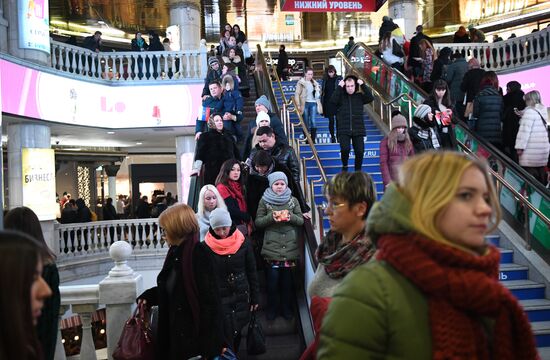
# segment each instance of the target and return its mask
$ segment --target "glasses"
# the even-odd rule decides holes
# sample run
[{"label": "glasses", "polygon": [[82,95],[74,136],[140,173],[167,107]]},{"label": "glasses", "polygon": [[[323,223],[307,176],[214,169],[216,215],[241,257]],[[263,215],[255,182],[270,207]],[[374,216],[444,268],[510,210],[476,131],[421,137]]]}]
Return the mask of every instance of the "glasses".
[{"label": "glasses", "polygon": [[346,203],[335,203],[328,201],[330,202],[323,202],[321,206],[323,210],[329,210],[327,209],[335,210],[342,207],[346,205]]}]

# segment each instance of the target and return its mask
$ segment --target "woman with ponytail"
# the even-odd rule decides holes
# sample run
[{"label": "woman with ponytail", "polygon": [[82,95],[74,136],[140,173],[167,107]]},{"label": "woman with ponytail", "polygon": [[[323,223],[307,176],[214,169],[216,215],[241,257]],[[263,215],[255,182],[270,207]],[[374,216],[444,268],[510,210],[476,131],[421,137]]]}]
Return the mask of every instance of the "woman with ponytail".
[{"label": "woman with ponytail", "polygon": [[377,247],[376,260],[360,266],[347,276],[335,292],[321,329],[318,359],[408,359],[412,356],[416,359],[538,359],[534,337],[527,317],[515,296],[498,281],[500,253],[496,247],[486,242],[485,236],[497,228],[500,217],[500,206],[486,164],[460,153],[443,151],[422,153],[401,165],[398,182],[389,185],[381,201],[374,205],[367,219],[367,234]]}]

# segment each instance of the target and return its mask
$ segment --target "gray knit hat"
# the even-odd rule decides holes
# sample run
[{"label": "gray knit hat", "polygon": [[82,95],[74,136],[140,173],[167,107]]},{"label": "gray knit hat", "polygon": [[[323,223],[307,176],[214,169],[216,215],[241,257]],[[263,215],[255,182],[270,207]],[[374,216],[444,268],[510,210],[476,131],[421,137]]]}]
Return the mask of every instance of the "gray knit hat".
[{"label": "gray knit hat", "polygon": [[263,95],[255,101],[255,106],[257,105],[261,105],[265,106],[268,111],[273,111],[272,107],[270,102],[265,95]]},{"label": "gray knit hat", "polygon": [[391,120],[391,130],[392,130],[399,127],[407,127],[407,121],[405,117],[401,114],[396,114]]},{"label": "gray knit hat", "polygon": [[218,63],[219,65],[219,59],[217,57],[213,56],[208,58],[208,65],[209,67],[213,65],[214,63]]},{"label": "gray knit hat", "polygon": [[430,106],[425,104],[422,104],[418,106],[413,116],[421,119],[424,119],[428,114],[432,112],[432,110]]},{"label": "gray knit hat", "polygon": [[215,208],[210,214],[210,226],[213,230],[214,229],[222,227],[231,227],[232,223],[232,221],[229,212],[225,209],[219,208]]},{"label": "gray knit hat", "polygon": [[276,181],[281,180],[283,180],[288,186],[288,179],[286,175],[282,172],[280,171],[276,171],[278,172],[274,172],[269,175],[268,176],[269,186],[271,187]]}]

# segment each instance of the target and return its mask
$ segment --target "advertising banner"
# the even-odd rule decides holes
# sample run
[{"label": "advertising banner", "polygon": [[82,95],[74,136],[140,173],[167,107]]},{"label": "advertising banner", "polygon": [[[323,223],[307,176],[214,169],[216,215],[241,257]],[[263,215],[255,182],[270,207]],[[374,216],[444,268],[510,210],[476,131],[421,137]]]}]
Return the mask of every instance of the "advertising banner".
[{"label": "advertising banner", "polygon": [[19,33],[19,47],[23,49],[30,49],[43,51],[49,54],[50,50],[49,23],[49,15],[48,0],[18,0],[17,3],[18,11]]},{"label": "advertising banner", "polygon": [[382,5],[384,1],[368,0],[322,0],[318,1],[296,0],[287,0],[282,1],[281,10],[291,12],[374,12],[378,10],[377,5]]},{"label": "advertising banner", "polygon": [[503,74],[498,74],[499,83],[500,83],[503,89],[506,89],[506,84],[511,81],[518,81],[521,85],[522,90],[526,93],[533,90],[537,90],[540,92],[543,104],[550,104],[550,81],[548,81],[548,75],[550,72],[550,65],[548,65],[526,70]]},{"label": "advertising banner", "polygon": [[2,110],[6,113],[61,123],[117,129],[174,126],[194,126],[201,107],[201,95],[203,84],[177,84],[149,86],[141,85],[123,87],[106,85],[77,80],[32,69],[0,59],[2,102]]},{"label": "advertising banner", "polygon": [[36,214],[40,220],[50,220],[55,219],[58,208],[56,201],[55,167],[54,150],[45,148],[22,148],[22,178],[23,200],[23,205],[32,209]]}]

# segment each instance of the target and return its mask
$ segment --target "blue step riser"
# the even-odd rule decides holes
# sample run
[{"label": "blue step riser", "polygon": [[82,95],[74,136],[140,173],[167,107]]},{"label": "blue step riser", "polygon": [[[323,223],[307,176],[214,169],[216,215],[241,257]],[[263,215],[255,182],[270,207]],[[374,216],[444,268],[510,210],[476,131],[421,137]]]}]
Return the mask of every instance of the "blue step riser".
[{"label": "blue step riser", "polygon": [[519,280],[524,280],[528,279],[528,271],[527,269],[525,270],[521,270],[501,271],[499,273],[499,280],[504,282],[508,281]]},{"label": "blue step riser", "polygon": [[[342,164],[341,160],[339,159],[333,159],[329,160],[323,158],[321,162],[323,166],[341,166]],[[379,158],[372,158],[368,157],[370,158],[364,158],[363,161],[363,165],[379,165]],[[315,160],[306,160],[306,166],[309,167],[313,167],[317,166],[317,164]],[[350,156],[349,163],[351,166],[354,162],[354,158]]]},{"label": "blue step riser", "polygon": [[520,300],[539,299],[543,299],[545,296],[545,291],[544,287],[539,287],[541,288],[527,288],[511,289],[512,294],[518,299]]},{"label": "blue step riser", "polygon": [[[321,156],[331,157],[326,155],[328,151],[332,151],[339,154],[341,149],[340,148],[340,144],[336,143],[328,143],[324,144],[316,144],[316,149]],[[380,146],[379,142],[369,142],[364,144],[365,151],[370,150],[369,155],[372,156],[379,156],[379,152]],[[306,152],[311,153],[311,149],[309,145],[300,145],[300,152]],[[351,150],[353,151],[353,146],[351,146]]]},{"label": "blue step riser", "polygon": [[550,334],[540,334],[535,336],[536,343],[537,347],[546,347],[550,346]]},{"label": "blue step riser", "polygon": [[[316,202],[318,196],[324,196],[323,191],[323,187],[321,186],[318,186],[314,187],[314,194],[316,197]],[[381,183],[375,183],[376,192],[379,193],[383,193],[384,189],[384,187],[383,183],[379,182]]]},{"label": "blue step riser", "polygon": [[502,264],[513,263],[513,253],[505,252],[507,253],[501,253],[500,263]]},{"label": "blue step riser", "polygon": [[550,321],[550,309],[538,309],[536,310],[527,310],[526,313],[530,322],[546,321]]},{"label": "blue step riser", "polygon": [[488,236],[487,239],[489,242],[495,246],[499,247],[500,245],[500,236]]},{"label": "blue step riser", "polygon": [[[380,175],[379,171],[379,167],[373,168],[373,166],[366,166],[364,163],[361,170],[368,173],[373,179],[375,182],[382,181],[381,173]],[[341,172],[341,167],[337,167],[335,168],[325,168],[325,175],[335,175]],[[307,176],[319,176],[320,172],[318,168],[307,168]],[[348,164],[348,170],[353,171],[354,167]]]}]

